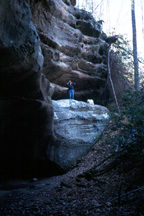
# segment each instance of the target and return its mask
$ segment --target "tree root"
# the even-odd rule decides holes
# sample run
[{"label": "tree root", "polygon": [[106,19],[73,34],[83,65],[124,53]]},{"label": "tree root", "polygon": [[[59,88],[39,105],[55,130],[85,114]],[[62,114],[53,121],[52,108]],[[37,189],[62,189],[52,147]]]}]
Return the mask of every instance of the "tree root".
[{"label": "tree root", "polygon": [[104,163],[104,162],[108,161],[108,160],[113,158],[116,159],[117,157],[116,153],[114,153],[110,155],[100,162],[99,164],[95,165],[88,170],[82,174],[78,175],[78,177],[86,177],[87,179],[88,175],[90,179],[90,175],[92,175],[97,176],[102,175],[107,172],[111,170],[115,165],[115,160],[114,160],[103,168],[101,169],[96,169]]},{"label": "tree root", "polygon": [[[121,151],[112,153],[112,154],[102,160],[99,164],[95,165],[88,170],[82,174],[78,175],[78,177],[84,177],[90,175],[94,175],[95,177],[98,176],[102,175],[108,172],[117,166],[120,162],[120,158],[124,156],[126,153],[127,155],[127,149],[122,149]],[[97,169],[98,167],[102,165],[109,160],[111,160],[109,159],[113,160],[111,161],[106,165],[103,166],[103,168]]]},{"label": "tree root", "polygon": [[121,194],[121,195],[118,195],[109,201],[110,202],[112,202],[120,198],[118,197],[120,196],[122,198],[123,197],[136,192],[142,190],[144,190],[144,185],[136,189],[130,191],[126,193]]}]

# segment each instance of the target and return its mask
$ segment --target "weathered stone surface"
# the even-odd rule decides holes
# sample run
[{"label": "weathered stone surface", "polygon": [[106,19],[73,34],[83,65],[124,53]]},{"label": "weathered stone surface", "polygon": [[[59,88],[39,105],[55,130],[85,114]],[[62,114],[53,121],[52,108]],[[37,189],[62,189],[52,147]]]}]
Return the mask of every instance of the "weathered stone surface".
[{"label": "weathered stone surface", "polygon": [[80,10],[72,6],[75,1],[71,1],[53,0],[45,1],[45,3],[42,1],[37,1],[37,3],[33,0],[28,0],[31,7],[33,17],[33,21],[38,31],[42,44],[42,50],[45,58],[44,63],[43,72],[51,83],[54,88],[53,91],[53,99],[58,100],[56,99],[69,98],[66,89],[66,84],[69,79],[76,83],[77,83],[75,97],[77,100],[81,100],[85,101],[89,98],[91,98],[96,102],[94,103],[102,104],[106,81],[107,75],[107,44],[105,40],[107,37],[103,32],[101,23],[95,21],[91,14],[83,10]]},{"label": "weathered stone surface", "polygon": [[[92,143],[93,131],[91,129],[91,139],[85,138],[88,142],[87,144],[84,140],[78,138],[78,134],[75,134],[75,140],[71,140],[70,137],[62,137],[60,132],[56,140],[53,131],[53,109],[51,101],[51,95],[54,98],[68,98],[66,83],[69,79],[76,82],[77,86],[75,97],[78,99],[84,100],[90,98],[101,101],[107,75],[106,62],[106,57],[107,45],[105,41],[105,35],[102,31],[100,26],[89,13],[76,9],[71,5],[75,5],[75,0],[56,0],[39,1],[29,0],[27,1],[31,6],[35,27],[32,22],[32,16],[28,5],[25,0],[1,0],[0,5],[0,77],[0,154],[0,168],[9,172],[13,173],[13,168],[18,167],[17,171],[23,168],[30,168],[30,172],[44,169],[46,175],[50,168],[48,159],[56,163],[65,169],[72,167],[77,162],[77,158],[85,154]],[[74,120],[72,118],[71,127],[75,128]],[[86,128],[81,128],[80,133]],[[84,147],[80,150],[80,145]],[[53,162],[50,166],[53,167]],[[83,123],[81,118],[80,122]]]},{"label": "weathered stone surface", "polygon": [[56,163],[61,167],[66,170],[72,168],[90,149],[92,147],[107,125],[109,121],[108,109],[102,106],[98,105],[94,105],[90,104],[80,101],[66,99],[64,100],[60,100],[52,102],[54,109],[54,131],[56,136],[59,141],[59,143],[51,145],[49,147],[48,155],[49,159]]},{"label": "weathered stone surface", "polygon": [[31,15],[29,7],[25,1],[22,0],[20,4],[17,0],[16,1],[10,0],[2,1],[1,0],[0,15],[1,20],[0,23],[1,30],[0,33],[0,57],[1,77],[1,81],[0,85],[2,88],[7,84],[12,85],[15,83],[28,77],[35,71],[35,72],[39,71],[42,67],[43,63],[43,56],[41,52],[40,41],[39,37],[34,26],[31,21]]},{"label": "weathered stone surface", "polygon": [[62,1],[68,5],[70,5],[75,6],[76,4],[76,0],[64,0]]},{"label": "weathered stone surface", "polygon": [[0,78],[0,167],[5,172],[10,172],[15,175],[13,172],[13,168],[18,167],[17,171],[25,167],[31,167],[31,172],[33,171],[32,164],[34,160],[36,169],[41,166],[41,161],[45,161],[46,166],[46,150],[49,140],[53,138],[53,131],[52,127],[53,121],[53,109],[49,100],[50,90],[49,92],[50,86],[49,82],[40,72],[43,65],[43,56],[41,50],[39,37],[35,28],[32,22],[32,18],[29,6],[24,0],[19,1],[17,0],[2,0],[0,3]]}]

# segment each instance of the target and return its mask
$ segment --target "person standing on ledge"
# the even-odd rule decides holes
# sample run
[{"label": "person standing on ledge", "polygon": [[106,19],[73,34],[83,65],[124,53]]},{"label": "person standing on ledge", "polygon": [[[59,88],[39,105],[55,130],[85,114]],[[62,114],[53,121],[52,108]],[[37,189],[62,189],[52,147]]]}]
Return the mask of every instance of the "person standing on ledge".
[{"label": "person standing on ledge", "polygon": [[74,85],[76,85],[76,83],[74,83],[70,80],[67,84],[68,88],[69,88],[68,93],[69,91],[69,99],[74,99],[74,91],[75,93],[74,89]]}]

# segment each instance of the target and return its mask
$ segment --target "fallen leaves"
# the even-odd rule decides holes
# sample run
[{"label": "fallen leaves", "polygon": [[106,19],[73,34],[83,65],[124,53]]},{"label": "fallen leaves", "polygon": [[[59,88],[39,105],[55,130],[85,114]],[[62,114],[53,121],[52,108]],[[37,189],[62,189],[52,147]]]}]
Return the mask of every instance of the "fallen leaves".
[{"label": "fallen leaves", "polygon": [[[130,170],[128,161],[120,166],[115,166],[113,169],[98,176],[96,172],[98,169],[102,170],[106,167],[108,167],[112,160],[112,154],[117,155],[114,150],[113,145],[104,143],[108,138],[112,138],[116,135],[119,135],[119,129],[114,131],[109,128],[104,132],[103,138],[97,142],[93,148],[74,169],[63,175],[40,180],[35,178],[24,186],[26,187],[11,190],[0,198],[0,205],[1,203],[0,211],[0,215],[13,216],[53,216],[113,216],[118,215],[123,216],[128,215],[135,216],[144,214],[144,210],[141,204],[144,202],[143,191],[143,186],[136,186],[134,180],[137,175],[137,168]],[[142,179],[140,169],[139,174],[139,185]]]}]

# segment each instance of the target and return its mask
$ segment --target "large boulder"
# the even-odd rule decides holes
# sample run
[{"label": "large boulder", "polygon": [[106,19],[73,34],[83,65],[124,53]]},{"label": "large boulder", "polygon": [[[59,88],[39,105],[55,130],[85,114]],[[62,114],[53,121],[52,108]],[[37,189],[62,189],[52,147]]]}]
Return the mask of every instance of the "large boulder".
[{"label": "large boulder", "polygon": [[40,36],[42,49],[44,57],[44,66],[42,71],[51,83],[51,88],[53,88],[53,94],[52,98],[55,100],[68,98],[66,84],[68,80],[71,80],[77,84],[76,88],[75,99],[85,101],[89,98],[91,98],[98,104],[103,104],[103,97],[105,89],[107,77],[107,51],[108,45],[105,40],[107,37],[102,30],[102,22],[96,21],[90,13],[72,6],[75,5],[75,1],[65,0],[49,0],[44,2],[42,1],[29,0],[32,12],[33,22],[35,25]]},{"label": "large boulder", "polygon": [[78,161],[89,151],[96,142],[98,138],[102,133],[106,127],[109,121],[109,113],[108,109],[102,106],[98,105],[89,104],[84,102],[75,100],[64,99],[62,100],[55,101],[54,99],[52,103],[54,108],[54,131],[57,138],[57,142],[51,144],[48,148],[48,158],[57,164],[65,170],[68,170],[75,166]]}]

